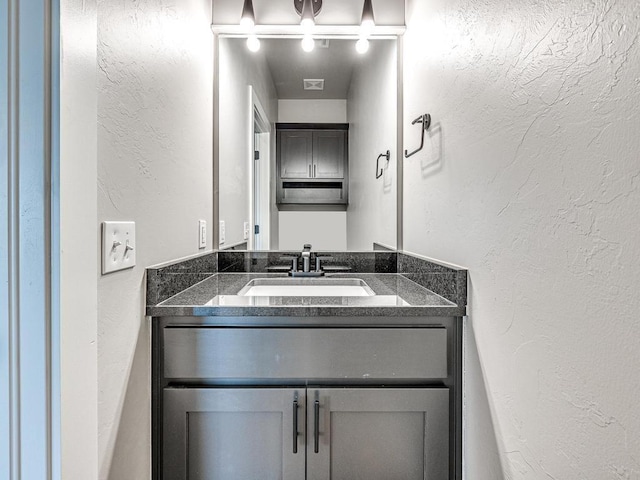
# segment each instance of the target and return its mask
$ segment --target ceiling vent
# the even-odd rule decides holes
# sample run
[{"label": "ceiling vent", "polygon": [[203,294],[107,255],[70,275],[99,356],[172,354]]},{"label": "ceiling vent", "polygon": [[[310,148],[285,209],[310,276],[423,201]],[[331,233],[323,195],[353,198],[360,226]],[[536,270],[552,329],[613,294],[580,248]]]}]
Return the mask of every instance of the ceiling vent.
[{"label": "ceiling vent", "polygon": [[303,82],[304,86],[304,90],[313,90],[320,91],[324,90],[324,79],[304,79]]}]

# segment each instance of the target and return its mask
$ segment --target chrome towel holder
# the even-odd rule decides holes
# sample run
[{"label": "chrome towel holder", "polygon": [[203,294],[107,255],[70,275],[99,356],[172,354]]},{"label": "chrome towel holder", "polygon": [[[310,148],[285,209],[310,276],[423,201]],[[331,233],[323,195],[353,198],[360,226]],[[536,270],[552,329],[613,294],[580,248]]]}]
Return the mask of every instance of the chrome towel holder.
[{"label": "chrome towel holder", "polygon": [[427,113],[420,116],[413,121],[412,126],[418,123],[422,124],[421,133],[421,142],[419,148],[410,153],[405,149],[405,158],[409,158],[423,149],[424,145],[424,141],[425,133],[429,128],[431,124],[431,115]]},{"label": "chrome towel holder", "polygon": [[384,171],[384,167],[382,168],[379,167],[379,160],[384,157],[386,158],[387,166],[390,160],[390,150],[387,150],[386,153],[383,153],[379,155],[376,161],[376,179],[380,178],[383,175]]}]

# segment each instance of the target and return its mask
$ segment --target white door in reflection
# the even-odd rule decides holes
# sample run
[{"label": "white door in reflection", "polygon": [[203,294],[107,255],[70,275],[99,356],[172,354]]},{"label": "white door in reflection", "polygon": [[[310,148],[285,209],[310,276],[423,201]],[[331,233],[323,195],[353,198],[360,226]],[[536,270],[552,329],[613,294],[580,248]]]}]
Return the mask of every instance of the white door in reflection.
[{"label": "white door in reflection", "polygon": [[253,118],[253,150],[252,187],[253,191],[252,216],[253,220],[250,235],[253,239],[253,244],[248,247],[256,250],[270,250],[270,187],[271,133],[270,123],[257,97],[252,94]]}]

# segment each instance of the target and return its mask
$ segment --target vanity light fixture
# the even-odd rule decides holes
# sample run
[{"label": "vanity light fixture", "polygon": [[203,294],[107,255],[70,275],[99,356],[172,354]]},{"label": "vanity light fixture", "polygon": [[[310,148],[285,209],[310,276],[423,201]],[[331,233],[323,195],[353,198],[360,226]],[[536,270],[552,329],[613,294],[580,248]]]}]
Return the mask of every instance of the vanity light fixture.
[{"label": "vanity light fixture", "polygon": [[363,10],[361,19],[360,30],[360,37],[356,44],[356,51],[360,54],[366,53],[369,49],[369,42],[368,38],[371,34],[375,26],[374,13],[373,14],[372,0],[364,0]]},{"label": "vanity light fixture", "polygon": [[315,17],[319,12],[322,7],[322,0],[294,0],[294,7],[297,13],[301,16],[301,20],[300,24],[304,32],[303,38],[301,42],[302,49],[306,52],[310,52],[314,50],[315,46],[315,42],[311,33],[315,25]]},{"label": "vanity light fixture", "polygon": [[244,0],[243,9],[240,22],[240,26],[251,33],[248,35],[246,43],[247,47],[251,52],[255,52],[259,51],[260,47],[260,41],[253,31],[255,24],[255,16],[253,7],[252,0]]},{"label": "vanity light fixture", "polygon": [[300,25],[305,30],[305,34],[310,33],[315,25],[315,16],[317,16],[322,7],[322,0],[294,0],[294,7],[296,11],[301,17]]},{"label": "vanity light fixture", "polygon": [[244,3],[240,22],[240,26],[248,30],[253,28],[255,25],[255,18],[252,0],[244,0]]},{"label": "vanity light fixture", "polygon": [[364,0],[363,12],[362,14],[360,28],[362,37],[368,37],[372,32],[375,26],[374,13],[373,14],[372,0]]}]

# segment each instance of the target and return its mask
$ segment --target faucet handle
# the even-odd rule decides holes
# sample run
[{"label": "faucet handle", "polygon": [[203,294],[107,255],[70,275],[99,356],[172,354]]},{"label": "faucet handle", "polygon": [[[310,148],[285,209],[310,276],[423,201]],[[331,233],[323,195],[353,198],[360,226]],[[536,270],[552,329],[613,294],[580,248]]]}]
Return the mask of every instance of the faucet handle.
[{"label": "faucet handle", "polygon": [[287,261],[292,261],[292,271],[297,273],[298,269],[298,256],[294,255],[284,255],[280,257],[280,260]]},{"label": "faucet handle", "polygon": [[312,245],[310,244],[304,244],[303,249],[305,250],[309,250],[309,252],[312,248]]},{"label": "faucet handle", "polygon": [[315,271],[317,272],[321,272],[322,271],[321,266],[321,261],[330,260],[334,259],[333,258],[333,257],[329,255],[316,255],[316,267]]}]

